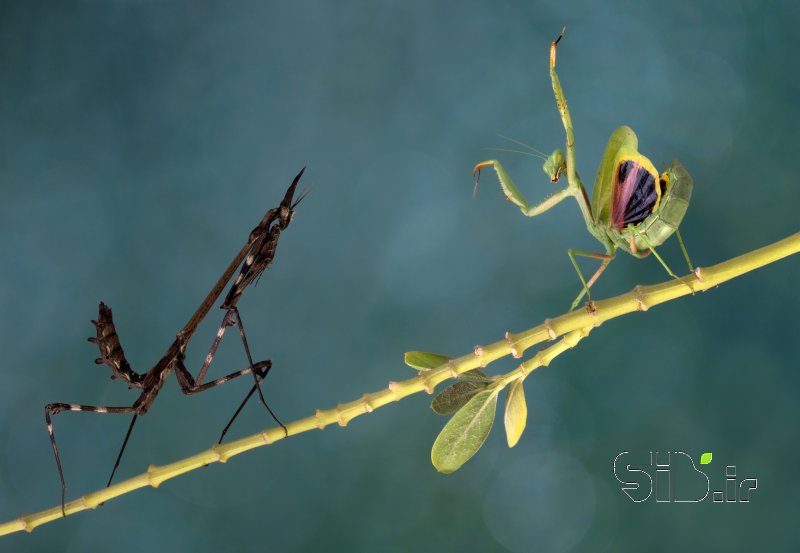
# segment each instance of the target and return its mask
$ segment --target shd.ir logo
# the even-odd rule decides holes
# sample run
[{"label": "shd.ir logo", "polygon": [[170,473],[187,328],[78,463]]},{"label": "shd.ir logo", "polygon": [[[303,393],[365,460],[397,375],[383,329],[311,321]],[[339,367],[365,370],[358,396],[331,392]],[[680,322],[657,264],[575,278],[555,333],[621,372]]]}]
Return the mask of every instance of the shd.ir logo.
[{"label": "shd.ir logo", "polygon": [[[634,502],[644,502],[654,495],[656,502],[689,503],[701,502],[707,498],[711,489],[711,479],[706,471],[698,469],[690,455],[682,451],[653,451],[635,454],[624,450],[615,457],[613,465],[614,476],[620,482],[622,491]],[[724,471],[724,485],[722,489],[713,491],[712,498],[713,503],[724,503],[749,502],[751,492],[757,488],[757,479],[752,477],[738,480],[736,465],[726,465]],[[708,466],[712,461],[712,452],[705,452],[700,457],[700,463],[709,473],[715,474]]]}]

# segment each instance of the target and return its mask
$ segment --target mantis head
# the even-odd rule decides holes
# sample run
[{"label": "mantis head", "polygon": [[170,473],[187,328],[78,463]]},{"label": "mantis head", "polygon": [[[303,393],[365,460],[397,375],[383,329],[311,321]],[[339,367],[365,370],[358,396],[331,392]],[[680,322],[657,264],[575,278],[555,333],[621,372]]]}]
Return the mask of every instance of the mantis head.
[{"label": "mantis head", "polygon": [[560,149],[556,149],[545,161],[543,165],[543,170],[548,176],[553,183],[557,182],[562,174],[566,169],[566,163],[564,153]]}]

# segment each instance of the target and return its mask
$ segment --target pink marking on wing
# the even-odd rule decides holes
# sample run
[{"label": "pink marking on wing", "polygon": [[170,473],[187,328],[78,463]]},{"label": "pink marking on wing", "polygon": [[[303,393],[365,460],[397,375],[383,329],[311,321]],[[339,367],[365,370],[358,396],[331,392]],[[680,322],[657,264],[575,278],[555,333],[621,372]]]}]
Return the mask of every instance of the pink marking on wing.
[{"label": "pink marking on wing", "polygon": [[[624,160],[617,166],[614,176],[614,182],[612,208],[612,223],[615,228],[621,229],[625,226],[623,220],[625,209],[634,191],[637,184],[637,177],[638,171],[641,166],[639,163],[629,160]],[[619,177],[620,169],[624,164],[628,169],[624,182],[620,182]]]}]

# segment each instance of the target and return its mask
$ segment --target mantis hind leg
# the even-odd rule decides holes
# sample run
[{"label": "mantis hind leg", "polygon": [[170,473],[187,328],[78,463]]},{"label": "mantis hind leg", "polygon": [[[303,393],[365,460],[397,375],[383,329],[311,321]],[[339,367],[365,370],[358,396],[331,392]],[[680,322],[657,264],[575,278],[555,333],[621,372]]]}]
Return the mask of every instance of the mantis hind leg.
[{"label": "mantis hind leg", "polygon": [[[571,305],[570,311],[574,310],[582,299],[584,295],[588,296],[589,301],[591,301],[590,287],[592,286],[610,263],[615,257],[615,253],[609,253],[605,254],[583,251],[582,250],[568,249],[568,255],[574,267],[583,286],[583,288]],[[584,277],[574,256],[579,256],[602,260],[601,265],[593,275],[587,282]]]},{"label": "mantis hind leg", "polygon": [[477,190],[480,172],[484,168],[491,167],[495,170],[503,192],[506,198],[513,203],[518,206],[524,215],[530,217],[536,216],[550,209],[569,196],[573,195],[572,190],[568,186],[546,197],[536,204],[532,205],[526,200],[509,176],[498,160],[487,160],[476,165],[473,169],[473,174],[475,177],[475,190]]},{"label": "mantis hind leg", "polygon": [[[633,225],[629,225],[629,229],[646,244],[649,250],[659,262],[669,275],[675,279],[684,283],[691,291],[694,295],[694,289],[689,282],[675,274],[657,252],[647,238],[636,229]],[[693,270],[686,250],[682,240],[678,234],[680,245],[690,270]]]},{"label": "mantis hind leg", "polygon": [[686,261],[690,272],[694,272],[694,268],[692,264],[685,246],[680,233],[678,229],[676,229],[675,233],[680,246],[682,252]]}]

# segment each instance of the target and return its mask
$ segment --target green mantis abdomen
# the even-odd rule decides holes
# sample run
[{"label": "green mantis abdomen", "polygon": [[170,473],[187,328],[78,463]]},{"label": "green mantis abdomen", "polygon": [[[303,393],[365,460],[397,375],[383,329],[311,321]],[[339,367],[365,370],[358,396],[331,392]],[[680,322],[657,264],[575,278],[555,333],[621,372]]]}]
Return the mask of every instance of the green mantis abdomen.
[{"label": "green mantis abdomen", "polygon": [[[642,228],[637,230],[649,241],[652,246],[658,246],[677,230],[687,210],[691,196],[693,185],[693,179],[686,170],[677,160],[673,160],[673,165],[662,176],[668,179],[666,189],[659,205],[654,211],[642,224]],[[635,242],[637,249],[646,250],[647,246],[638,236]]]}]

